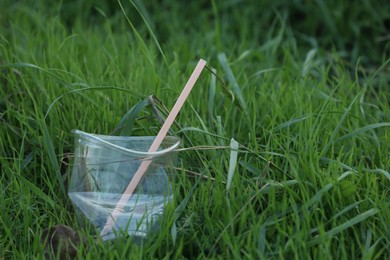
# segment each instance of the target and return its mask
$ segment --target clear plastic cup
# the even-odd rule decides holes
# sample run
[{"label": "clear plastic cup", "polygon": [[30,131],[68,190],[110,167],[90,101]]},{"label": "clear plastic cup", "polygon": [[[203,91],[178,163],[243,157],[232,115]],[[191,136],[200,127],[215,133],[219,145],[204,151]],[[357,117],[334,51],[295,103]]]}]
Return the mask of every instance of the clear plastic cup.
[{"label": "clear plastic cup", "polygon": [[176,156],[176,149],[180,143],[180,138],[169,136],[165,137],[157,152],[147,152],[156,137],[150,136],[111,136],[90,134],[79,130],[74,130],[75,138],[75,158],[68,193],[77,214],[84,224],[92,224],[97,232],[101,232],[112,213],[122,195],[142,161],[151,160],[150,164],[142,179],[131,197],[123,207],[123,211],[115,221],[112,229],[102,237],[102,241],[113,239],[119,235],[127,234],[131,236],[146,237],[148,233],[158,228],[158,221],[164,210],[164,205],[172,199],[172,188],[168,176],[172,174]]}]

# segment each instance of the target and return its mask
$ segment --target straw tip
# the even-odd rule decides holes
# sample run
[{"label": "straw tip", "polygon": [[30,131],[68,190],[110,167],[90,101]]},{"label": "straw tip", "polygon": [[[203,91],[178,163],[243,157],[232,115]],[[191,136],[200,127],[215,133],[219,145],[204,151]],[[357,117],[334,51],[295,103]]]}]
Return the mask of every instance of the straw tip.
[{"label": "straw tip", "polygon": [[204,65],[208,62],[203,59],[200,59],[199,61],[199,65],[200,64]]}]

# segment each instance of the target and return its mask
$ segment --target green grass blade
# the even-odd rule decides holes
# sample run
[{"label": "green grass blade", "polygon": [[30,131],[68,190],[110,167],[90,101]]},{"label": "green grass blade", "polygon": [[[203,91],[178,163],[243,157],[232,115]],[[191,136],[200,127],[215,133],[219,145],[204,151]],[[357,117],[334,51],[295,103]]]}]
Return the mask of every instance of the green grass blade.
[{"label": "green grass blade", "polygon": [[[325,233],[325,238],[328,239],[345,230],[373,216],[379,212],[379,210],[375,208],[366,211],[362,213],[347,221],[340,225],[333,228]],[[322,240],[323,242],[324,237],[318,236],[313,239],[313,240],[308,242],[308,245],[311,246],[321,243]]]},{"label": "green grass blade", "polygon": [[[229,140],[229,139],[217,134],[212,133],[195,127],[184,127],[180,129],[177,133],[182,133],[191,131],[193,132],[197,132],[211,136],[219,138],[221,140]],[[223,141],[222,143],[221,147],[223,145]]]},{"label": "green grass blade", "polygon": [[[333,216],[331,218],[327,223],[328,224],[335,220],[341,216],[351,211],[352,210],[357,208],[359,204],[360,204],[364,201],[362,200],[351,204],[347,206],[343,209],[337,213]],[[320,227],[316,227],[312,229],[311,228],[311,233],[318,232],[319,228]]]},{"label": "green grass blade", "polygon": [[60,187],[61,192],[63,193],[64,197],[66,197],[66,191],[61,174],[60,169],[59,163],[58,163],[53,143],[51,138],[46,124],[43,124],[43,137],[45,146],[47,153],[48,156],[52,166],[52,169],[54,172]]},{"label": "green grass blade", "polygon": [[301,73],[303,77],[305,77],[309,74],[311,67],[312,69],[313,64],[313,60],[315,56],[316,52],[317,54],[317,49],[315,48],[313,49],[312,49],[307,53],[306,58],[304,62],[303,68]]},{"label": "green grass blade", "polygon": [[30,152],[23,160],[20,167],[20,171],[21,171],[30,164],[33,158],[33,152]]},{"label": "green grass blade", "polygon": [[[3,64],[5,65],[0,64],[0,68],[5,67],[13,67],[26,68],[35,69],[39,71],[43,72],[53,78],[67,88],[69,88],[75,90],[74,87],[76,85],[88,85],[84,83],[77,83],[71,84],[66,82],[54,73],[52,71],[55,69],[46,69],[31,63],[10,63],[8,64]],[[95,105],[98,105],[95,101],[83,93],[78,93],[80,94],[90,102]]]},{"label": "green grass blade", "polygon": [[216,83],[216,78],[215,73],[216,75],[216,70],[214,69],[212,69],[212,71],[210,83],[209,93],[208,100],[208,109],[209,115],[211,119],[214,117],[214,105],[215,101]]},{"label": "green grass blade", "polygon": [[177,229],[176,222],[180,217],[183,213],[188,203],[190,198],[191,198],[194,191],[198,184],[198,182],[195,183],[195,184],[188,192],[185,196],[184,198],[175,210],[174,213],[174,220],[172,224],[171,231],[171,236],[174,244],[176,243],[177,233]]},{"label": "green grass blade", "polygon": [[333,159],[322,157],[321,159],[320,157],[320,162],[326,163],[327,164],[334,163],[338,164],[344,169],[348,171],[355,172],[356,174],[356,169],[352,168],[354,167],[348,166],[348,165],[344,163]]},{"label": "green grass blade", "polygon": [[367,172],[379,173],[383,174],[390,182],[390,174],[389,172],[382,169],[370,169],[366,171],[369,171]]},{"label": "green grass blade", "polygon": [[214,18],[214,25],[215,41],[215,45],[218,52],[221,50],[221,31],[220,20],[218,11],[218,7],[215,1],[216,0],[211,0],[212,7]]},{"label": "green grass blade", "polygon": [[[223,133],[223,129],[222,125],[221,116],[217,116],[216,119],[217,117],[217,131],[219,138],[220,136],[219,141],[219,145],[222,146],[224,145],[223,139],[224,141]],[[225,139],[228,140],[228,138]]]},{"label": "green grass blade", "polygon": [[219,55],[218,53],[218,58],[223,69],[229,81],[232,88],[232,90],[234,94],[237,99],[240,106],[246,114],[248,112],[247,105],[244,98],[243,97],[241,90],[229,65],[226,57],[225,53],[220,53]]},{"label": "green grass blade", "polygon": [[126,12],[120,0],[118,0],[118,3],[122,11],[122,12],[131,28],[133,32],[141,50],[141,51],[147,59],[151,66],[154,67],[153,55],[151,53],[147,45],[140,34],[131,21]]},{"label": "green grass blade", "polygon": [[40,189],[34,184],[22,176],[20,175],[15,175],[17,179],[21,182],[22,186],[27,188],[29,189],[39,197],[46,203],[50,204],[50,206],[54,208],[57,203],[55,202],[47,195]]},{"label": "green grass blade", "polygon": [[244,168],[256,176],[260,176],[261,174],[261,170],[257,168],[251,164],[247,162],[243,161],[240,161],[239,164]]},{"label": "green grass blade", "polygon": [[226,189],[229,190],[235,171],[237,163],[238,151],[238,149],[239,145],[237,141],[232,138],[230,144],[231,150],[230,154],[229,167],[228,172]]},{"label": "green grass blade", "polygon": [[260,228],[259,233],[257,244],[257,247],[262,256],[265,252],[265,247],[267,243],[266,233],[267,229],[267,227],[264,223]]},{"label": "green grass blade", "polygon": [[329,183],[326,185],[319,191],[308,201],[306,205],[305,205],[308,210],[310,207],[316,203],[319,203],[324,195],[325,194],[333,187],[333,184]]},{"label": "green grass blade", "polygon": [[291,126],[304,121],[310,117],[308,116],[302,116],[304,117],[296,118],[292,119],[279,125],[274,128],[274,130],[279,130],[285,128],[287,128]]},{"label": "green grass blade", "polygon": [[253,50],[252,49],[248,49],[248,50],[243,51],[243,53],[241,53],[241,54],[236,60],[231,63],[233,65],[240,62],[241,61],[252,54]]},{"label": "green grass blade", "polygon": [[328,151],[334,142],[335,137],[339,131],[346,117],[352,108],[352,107],[354,104],[358,99],[363,92],[364,94],[365,89],[362,89],[355,97],[346,110],[340,119],[329,140],[327,144],[326,144],[321,152],[321,156],[325,155]]},{"label": "green grass blade", "polygon": [[335,142],[339,142],[344,140],[361,134],[374,129],[384,127],[389,127],[390,125],[390,123],[388,122],[383,122],[385,123],[381,123],[371,124],[355,130],[350,133],[343,136],[335,140]]},{"label": "green grass blade", "polygon": [[388,59],[384,62],[383,63],[371,76],[369,80],[370,81],[371,81],[387,68],[388,64],[390,64],[390,58]]},{"label": "green grass blade", "polygon": [[[75,94],[75,93],[79,94],[79,92],[89,91],[98,90],[96,91],[109,90],[115,90],[128,93],[135,96],[140,97],[140,94],[135,91],[117,87],[111,86],[97,86],[93,87],[87,87],[79,89],[75,89],[64,93],[58,96],[49,106],[45,114],[45,119],[46,119],[49,113],[56,103],[65,96],[71,94]],[[93,103],[91,103],[97,106],[98,106],[98,103],[94,102]],[[82,95],[86,97],[88,96],[84,95]]]},{"label": "green grass blade", "polygon": [[147,13],[147,11],[142,2],[143,1],[136,0],[137,4],[136,4],[131,0],[129,0],[134,7],[140,15],[144,22],[147,27],[148,30],[159,51],[163,58],[164,62],[168,65],[165,55],[159,42],[150,25],[151,18],[150,20],[149,16],[150,17]]},{"label": "green grass blade", "polygon": [[114,135],[120,133],[120,135],[125,136],[131,136],[131,133],[138,115],[142,109],[143,109],[151,104],[151,98],[147,97],[132,107],[122,118],[115,129],[111,134]]},{"label": "green grass blade", "polygon": [[333,216],[332,219],[333,220],[339,217],[353,209],[355,209],[358,205],[362,203],[363,202],[362,200],[351,204],[352,205],[349,205]]},{"label": "green grass blade", "polygon": [[[306,207],[307,209],[316,203],[320,202],[324,194],[325,194],[333,187],[333,183],[329,183],[326,185],[319,191],[307,202]],[[340,181],[344,179],[346,177],[354,173],[352,171],[348,171],[344,173],[338,178],[338,181]]]}]

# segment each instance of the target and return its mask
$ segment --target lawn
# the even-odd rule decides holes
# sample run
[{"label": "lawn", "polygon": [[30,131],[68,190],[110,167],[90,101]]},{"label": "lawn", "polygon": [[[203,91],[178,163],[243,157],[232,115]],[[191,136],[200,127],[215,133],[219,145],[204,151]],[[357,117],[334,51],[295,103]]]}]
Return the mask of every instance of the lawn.
[{"label": "lawn", "polygon": [[[81,259],[175,258],[264,259],[384,259],[390,257],[390,87],[390,5],[363,0],[353,4],[346,0],[316,1],[197,1],[111,1],[5,1],[0,4],[0,259],[42,259],[44,248],[41,238],[43,231],[57,224],[68,225],[84,236],[87,242],[78,248],[77,257]],[[135,119],[133,130],[121,133],[139,136],[156,135],[161,125],[158,115],[165,116],[172,107],[200,58],[206,59],[208,68],[203,71],[171,130],[182,140],[175,173],[171,177],[174,196],[172,202],[166,205],[160,229],[142,242],[126,237],[102,243],[79,223],[67,193],[68,184],[74,161],[74,129],[110,136],[128,111],[152,94],[160,100],[142,109]]]}]

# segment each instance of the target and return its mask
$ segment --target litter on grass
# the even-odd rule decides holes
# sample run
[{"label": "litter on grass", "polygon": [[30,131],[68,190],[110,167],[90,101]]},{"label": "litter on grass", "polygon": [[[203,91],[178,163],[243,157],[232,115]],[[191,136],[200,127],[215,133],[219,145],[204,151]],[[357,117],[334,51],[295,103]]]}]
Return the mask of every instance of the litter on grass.
[{"label": "litter on grass", "polygon": [[200,60],[156,137],[140,136],[111,136],[91,134],[78,130],[74,130],[75,137],[75,161],[72,172],[70,185],[68,194],[83,224],[92,224],[103,241],[110,240],[122,235],[127,235],[145,238],[148,233],[156,231],[159,226],[158,222],[164,211],[164,205],[172,199],[172,188],[168,178],[169,173],[174,167],[175,151],[180,143],[180,139],[172,136],[166,136],[171,126],[206,64],[205,60]]}]

